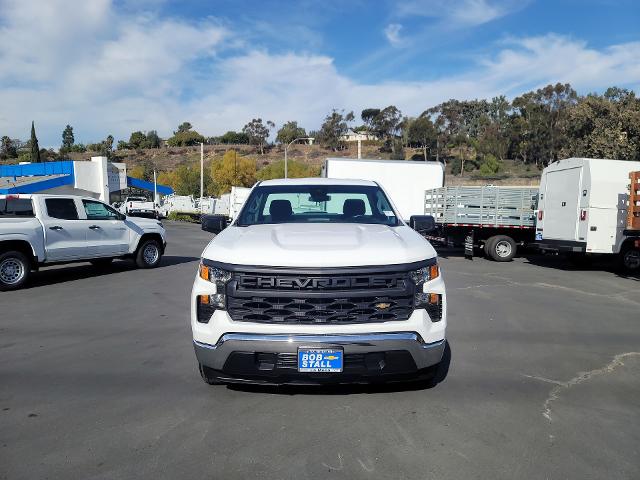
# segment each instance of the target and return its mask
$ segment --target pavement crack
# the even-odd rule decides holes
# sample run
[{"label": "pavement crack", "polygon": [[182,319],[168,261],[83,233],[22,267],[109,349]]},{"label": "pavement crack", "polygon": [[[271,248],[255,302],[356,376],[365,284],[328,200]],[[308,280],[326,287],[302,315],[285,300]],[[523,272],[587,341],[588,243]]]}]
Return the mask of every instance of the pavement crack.
[{"label": "pavement crack", "polygon": [[562,392],[570,388],[585,382],[596,376],[607,374],[612,372],[618,367],[624,365],[624,359],[634,356],[640,356],[640,352],[627,352],[615,356],[608,364],[603,367],[580,373],[566,382],[558,381],[538,376],[528,375],[523,375],[524,377],[533,379],[547,383],[550,383],[555,385],[551,390],[543,405],[542,415],[550,422],[552,422],[551,410],[551,406],[559,397]]}]

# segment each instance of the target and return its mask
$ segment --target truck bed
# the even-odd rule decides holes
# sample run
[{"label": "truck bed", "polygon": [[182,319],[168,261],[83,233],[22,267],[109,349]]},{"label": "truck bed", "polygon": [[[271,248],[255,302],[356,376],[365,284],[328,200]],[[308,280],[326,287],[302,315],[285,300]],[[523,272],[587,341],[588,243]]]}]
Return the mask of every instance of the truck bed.
[{"label": "truck bed", "polygon": [[436,223],[445,225],[462,226],[525,228],[535,228],[538,187],[501,187],[487,186],[479,187],[453,186],[427,190],[425,194],[425,213],[434,217]]}]

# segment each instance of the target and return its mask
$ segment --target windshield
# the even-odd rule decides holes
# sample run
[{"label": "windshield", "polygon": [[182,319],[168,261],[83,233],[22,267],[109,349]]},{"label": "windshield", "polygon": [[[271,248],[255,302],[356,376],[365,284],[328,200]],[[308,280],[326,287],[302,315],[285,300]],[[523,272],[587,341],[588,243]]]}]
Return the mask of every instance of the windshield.
[{"label": "windshield", "polygon": [[376,186],[346,185],[275,185],[273,186],[259,186],[254,189],[245,204],[238,218],[236,226],[247,226],[261,224],[290,223],[354,223],[377,224],[396,226],[400,223],[387,198],[382,190]]}]

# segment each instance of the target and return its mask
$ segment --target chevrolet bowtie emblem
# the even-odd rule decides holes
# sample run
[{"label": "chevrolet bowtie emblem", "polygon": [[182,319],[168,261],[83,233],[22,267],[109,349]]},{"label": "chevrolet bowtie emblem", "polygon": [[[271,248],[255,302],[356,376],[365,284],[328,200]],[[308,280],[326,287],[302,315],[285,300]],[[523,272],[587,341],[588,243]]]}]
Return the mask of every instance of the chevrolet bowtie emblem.
[{"label": "chevrolet bowtie emblem", "polygon": [[383,310],[388,308],[392,305],[389,303],[378,303],[374,305],[378,309]]}]

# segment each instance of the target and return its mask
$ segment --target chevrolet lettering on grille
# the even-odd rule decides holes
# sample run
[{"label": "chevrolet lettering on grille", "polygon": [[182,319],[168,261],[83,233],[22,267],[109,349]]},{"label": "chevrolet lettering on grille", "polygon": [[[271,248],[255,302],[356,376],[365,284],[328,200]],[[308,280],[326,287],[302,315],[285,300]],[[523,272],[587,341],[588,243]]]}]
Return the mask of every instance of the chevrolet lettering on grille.
[{"label": "chevrolet lettering on grille", "polygon": [[370,277],[368,276],[348,277],[326,277],[326,278],[302,277],[250,276],[242,275],[239,283],[242,288],[249,289],[287,289],[300,290],[313,289],[317,290],[334,289],[383,288],[395,288],[403,285],[398,285],[400,279],[396,278]]}]

